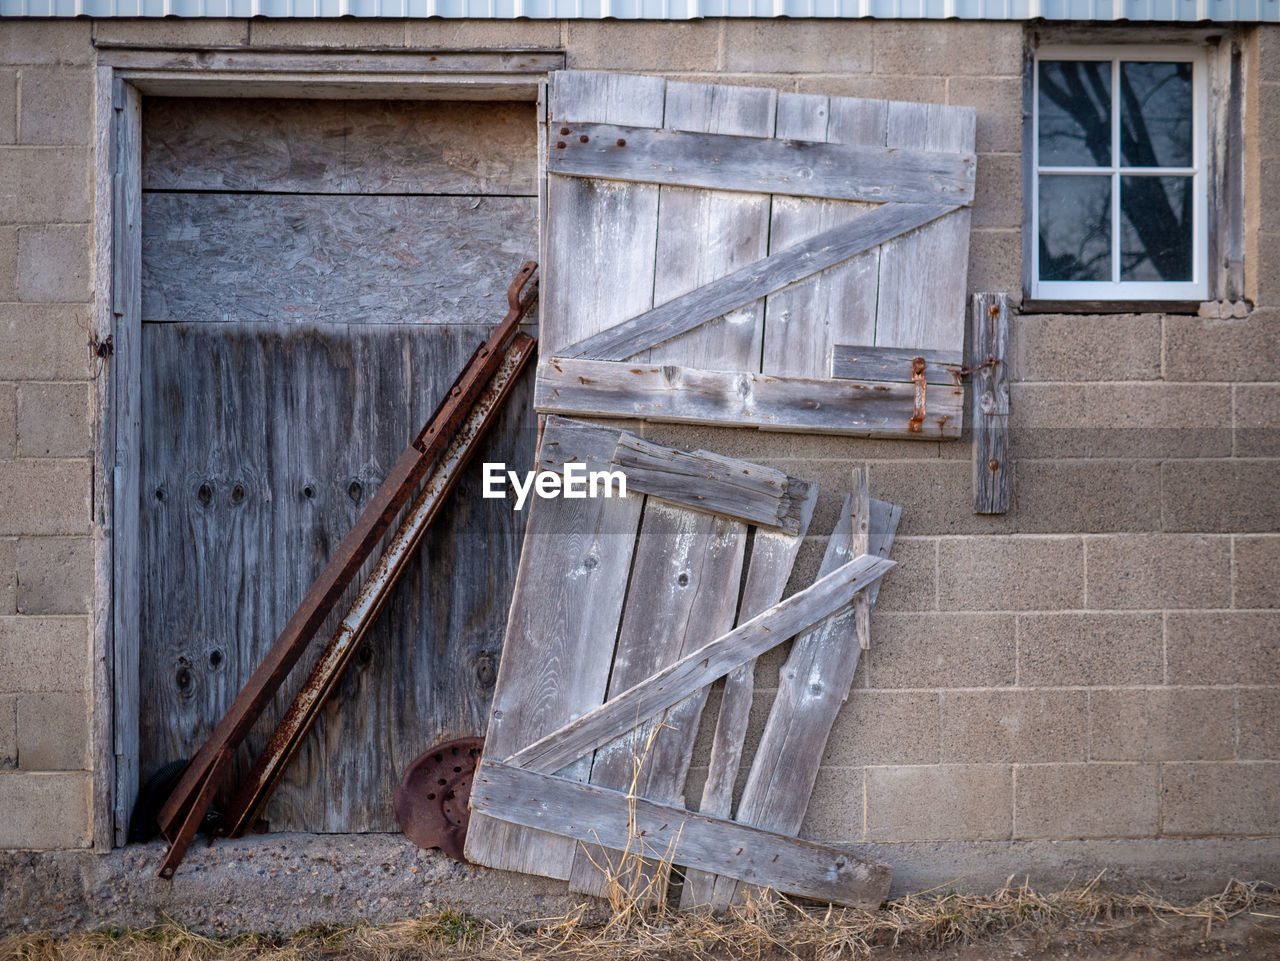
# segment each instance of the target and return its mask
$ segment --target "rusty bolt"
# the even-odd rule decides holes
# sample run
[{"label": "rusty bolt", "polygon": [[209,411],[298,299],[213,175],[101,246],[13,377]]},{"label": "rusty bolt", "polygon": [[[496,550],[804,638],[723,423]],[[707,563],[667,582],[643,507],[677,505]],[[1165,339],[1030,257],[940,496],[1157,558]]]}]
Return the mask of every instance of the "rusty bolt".
[{"label": "rusty bolt", "polygon": [[616,142],[617,147],[626,147],[626,140],[620,137]]},{"label": "rusty bolt", "polygon": [[999,470],[999,463],[997,459],[993,458],[989,460],[988,466],[989,470],[994,472]]},{"label": "rusty bolt", "polygon": [[570,128],[566,127],[561,127],[559,131],[560,135],[564,136],[570,134]]},{"label": "rusty bolt", "polygon": [[567,144],[563,141],[559,141],[555,144],[557,149],[565,149]]},{"label": "rusty bolt", "polygon": [[989,315],[994,318],[998,316],[999,312],[999,306],[993,303],[989,308]]},{"label": "rusty bolt", "polygon": [[589,137],[585,134],[579,136],[579,142],[585,144],[589,142]]}]

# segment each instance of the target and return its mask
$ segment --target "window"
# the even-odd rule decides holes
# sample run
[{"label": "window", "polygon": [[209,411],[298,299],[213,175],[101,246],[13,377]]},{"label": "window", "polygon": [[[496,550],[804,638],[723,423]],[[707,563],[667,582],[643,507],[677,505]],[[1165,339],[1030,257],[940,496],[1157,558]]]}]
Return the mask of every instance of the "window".
[{"label": "window", "polygon": [[1207,155],[1206,64],[1202,53],[1179,47],[1044,47],[1038,51],[1033,73],[1033,168],[1031,297],[1042,300],[1207,300],[1209,248]]}]

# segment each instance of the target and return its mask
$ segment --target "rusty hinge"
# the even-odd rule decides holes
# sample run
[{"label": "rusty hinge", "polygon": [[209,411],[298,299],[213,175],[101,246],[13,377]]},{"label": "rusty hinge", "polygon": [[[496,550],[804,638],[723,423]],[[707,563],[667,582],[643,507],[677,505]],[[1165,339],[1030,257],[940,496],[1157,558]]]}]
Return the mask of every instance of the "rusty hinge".
[{"label": "rusty hinge", "polygon": [[914,407],[913,414],[908,423],[908,431],[912,433],[920,433],[926,414],[926,389],[925,371],[926,363],[924,357],[918,356],[912,359],[912,380],[915,388]]}]

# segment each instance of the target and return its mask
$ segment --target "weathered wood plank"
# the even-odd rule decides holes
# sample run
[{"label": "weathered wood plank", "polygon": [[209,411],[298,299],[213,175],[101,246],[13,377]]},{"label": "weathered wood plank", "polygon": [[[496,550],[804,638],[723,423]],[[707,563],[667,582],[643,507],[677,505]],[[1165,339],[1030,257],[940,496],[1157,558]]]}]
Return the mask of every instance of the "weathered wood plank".
[{"label": "weathered wood plank", "polygon": [[914,390],[907,385],[775,377],[765,375],[626,364],[604,361],[553,359],[540,363],[534,401],[539,412],[643,418],[647,420],[745,426],[769,430],[799,430],[821,433],[937,440],[960,436],[963,388],[934,386],[928,391],[928,414],[920,434],[907,428],[914,406]]},{"label": "weathered wood plank", "polygon": [[[543,310],[540,343],[543,356],[607,328],[615,318],[637,315],[653,306],[659,187],[651,185],[550,176],[548,183],[547,251],[543,269]],[[548,132],[551,137],[567,123],[586,117],[603,122],[659,126],[662,122],[666,80],[655,77],[640,77],[588,71],[562,71],[551,75]]]},{"label": "weathered wood plank", "polygon": [[869,910],[876,909],[888,894],[890,867],[861,858],[848,851],[769,833],[721,819],[709,818],[672,806],[629,797],[625,794],[484,760],[476,774],[472,797],[473,810],[577,839],[601,841],[618,849],[643,843],[644,852],[658,858],[673,852],[678,860],[716,873],[726,873],[791,894]]},{"label": "weathered wood plank", "polygon": [[972,202],[975,160],[973,152],[865,147],[795,140],[676,131],[610,123],[577,123],[552,130],[548,164],[552,174],[714,189],[883,202],[967,205]]},{"label": "weathered wood plank", "polygon": [[[525,545],[511,601],[504,648],[483,756],[498,760],[518,751],[604,700],[643,502],[640,494],[623,498],[537,499],[529,506]],[[471,818],[466,841],[466,857],[475,863],[563,879],[568,877],[577,848],[576,842],[493,820],[476,811]],[[538,457],[586,463],[594,469],[607,469],[619,432],[555,419],[545,425]],[[578,754],[556,767],[577,780],[587,779],[591,761]]]},{"label": "weathered wood plank", "polygon": [[[654,301],[660,305],[764,257],[768,251],[769,196],[666,186],[660,190]],[[671,81],[667,85],[663,126],[669,129],[767,137],[773,134],[777,94],[770,89]],[[754,369],[760,357],[763,304],[750,304],[708,322],[678,338],[643,353],[645,362],[668,362],[723,369]]]},{"label": "weathered wood plank", "polygon": [[[405,444],[423,424],[488,327],[147,324],[143,326],[141,537],[141,689],[143,774],[193,752],[226,709]],[[438,739],[482,733],[501,652],[508,593],[515,578],[524,513],[482,496],[480,472],[465,472],[457,491],[413,558],[347,674],[265,810],[273,831],[396,831],[391,792],[405,764]],[[532,426],[525,379],[479,448],[476,458],[524,470],[532,466]],[[304,658],[238,754],[235,786],[294,696],[316,653]],[[359,585],[345,595],[325,629],[331,632]]]},{"label": "weathered wood plank", "polygon": [[791,535],[797,534],[808,485],[777,470],[704,451],[686,452],[654,444],[625,433],[620,436],[612,461],[626,473],[630,489],[701,511],[729,516],[746,522],[778,527]]},{"label": "weathered wood plank", "polygon": [[[623,619],[615,650],[608,696],[613,697],[688,654],[709,636],[718,636],[732,629],[746,541],[747,525],[738,521],[692,512],[648,498],[634,558]],[[684,806],[683,787],[707,691],[704,687],[628,733],[596,750],[589,782],[599,787],[636,794],[650,801]],[[652,872],[654,866],[628,863],[620,851],[593,845],[578,851],[569,880],[571,891],[606,895],[610,876],[639,893],[641,879]]]},{"label": "weathered wood plank", "polygon": [[971,315],[973,410],[972,440],[974,512],[981,514],[1001,514],[1009,510],[1013,462],[1009,447],[1009,381],[1008,358],[1009,308],[1007,294],[974,294]]},{"label": "weathered wood plank", "polygon": [[[733,793],[740,767],[754,691],[755,663],[752,659],[726,675],[711,750],[707,776],[698,809],[700,814],[727,819],[731,812]],[[778,602],[790,577],[798,551],[808,530],[817,499],[818,487],[812,483],[802,509],[800,530],[793,536],[778,530],[757,529],[752,540],[750,560],[736,622],[744,623]],[[716,876],[688,867],[680,904],[686,908],[709,902]]]},{"label": "weathered wood plank", "polygon": [[[829,733],[839,710],[849,694],[862,647],[857,638],[857,609],[843,613],[796,638],[780,672],[779,687],[734,820],[791,836],[800,833]],[[848,497],[827,548],[821,570],[838,569],[855,550],[855,542],[876,531],[872,548],[877,556],[888,557],[900,513],[891,504],[872,500],[861,521],[855,514],[855,503],[862,499],[860,494]],[[709,903],[715,906],[742,902],[745,891],[742,881],[725,876],[717,881]],[[864,525],[868,533],[854,535]],[[867,591],[868,609],[874,600]]]},{"label": "weathered wood plank", "polygon": [[[915,233],[886,243],[881,252],[875,346],[953,350],[963,349],[970,221],[970,210],[960,209]],[[955,150],[973,152],[976,116],[973,108],[896,102],[889,106],[887,144],[890,149]]]},{"label": "weathered wood plank", "polygon": [[599,706],[506,758],[507,762],[534,770],[553,772],[619,736],[748,661],[852,604],[854,595],[878,580],[894,566],[894,561],[867,555],[857,558],[728,633],[709,641],[688,655]]},{"label": "weathered wood plank", "polygon": [[963,367],[963,353],[958,350],[933,350],[860,346],[837,344],[834,348],[830,375],[835,378],[912,383],[912,362],[917,357],[923,357],[926,362],[924,371],[926,383],[945,386],[956,386],[958,373]]},{"label": "weathered wood plank", "polygon": [[99,63],[132,70],[191,71],[213,75],[222,73],[303,74],[324,74],[334,71],[350,73],[356,65],[361,73],[468,74],[495,73],[540,75],[564,67],[564,53],[537,51],[492,52],[488,51],[439,51],[430,53],[388,50],[358,52],[358,63],[353,63],[353,54],[340,51],[311,50],[197,49],[137,48],[104,45],[99,55]]},{"label": "weathered wood plank", "polygon": [[556,356],[622,361],[811,275],[850,258],[892,238],[915,229],[957,208],[938,205],[912,205],[892,203],[870,208],[853,219],[794,244],[595,335],[556,351]]},{"label": "weathered wood plank", "polygon": [[142,245],[144,320],[192,323],[226,321],[439,324],[490,323],[512,277],[531,252],[536,231],[536,201],[531,198],[304,196],[146,193]]},{"label": "weathered wood plank", "polygon": [[[767,301],[762,371],[771,374],[817,378],[829,377],[831,347],[834,342],[869,343],[874,339],[879,247],[875,247],[771,295]],[[780,100],[778,137],[809,139],[883,148],[886,102],[785,93]],[[877,208],[857,202],[781,196],[774,198],[770,231],[770,250],[779,250],[861,218]]]},{"label": "weathered wood plank", "polygon": [[142,169],[144,190],[231,191],[386,194],[535,195],[537,171],[535,104],[514,102],[489,103],[481,111],[470,103],[433,101],[377,101],[149,98],[144,105]]}]

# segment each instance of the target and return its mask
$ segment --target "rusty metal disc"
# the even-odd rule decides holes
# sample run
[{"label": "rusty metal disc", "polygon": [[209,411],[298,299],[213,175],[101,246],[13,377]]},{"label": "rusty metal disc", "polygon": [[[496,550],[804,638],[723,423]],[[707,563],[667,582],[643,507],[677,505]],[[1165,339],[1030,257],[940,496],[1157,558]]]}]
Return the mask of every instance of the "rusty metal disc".
[{"label": "rusty metal disc", "polygon": [[407,837],[424,849],[437,848],[450,857],[465,862],[463,849],[469,818],[469,800],[474,772],[485,740],[480,737],[468,737],[440,743],[422,754],[409,765],[394,792],[394,806],[398,822]]}]

